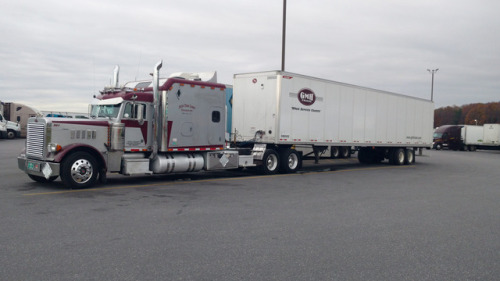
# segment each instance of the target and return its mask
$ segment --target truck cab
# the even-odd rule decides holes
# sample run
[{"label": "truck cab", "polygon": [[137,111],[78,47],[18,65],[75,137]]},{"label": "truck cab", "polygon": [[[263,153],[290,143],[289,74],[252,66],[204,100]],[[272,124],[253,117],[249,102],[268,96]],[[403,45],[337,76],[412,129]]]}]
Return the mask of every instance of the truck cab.
[{"label": "truck cab", "polygon": [[444,125],[439,127],[434,131],[433,138],[433,148],[437,150],[442,150],[440,149],[446,148],[454,150],[458,150],[462,147],[461,130],[463,126],[459,125]]}]

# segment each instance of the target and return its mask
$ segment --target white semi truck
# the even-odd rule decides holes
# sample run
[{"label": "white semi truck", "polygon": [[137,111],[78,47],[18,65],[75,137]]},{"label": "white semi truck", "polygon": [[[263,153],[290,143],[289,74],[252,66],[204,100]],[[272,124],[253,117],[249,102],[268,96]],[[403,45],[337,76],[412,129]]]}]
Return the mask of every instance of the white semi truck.
[{"label": "white semi truck", "polygon": [[4,137],[3,135],[2,137],[10,139],[18,138],[21,137],[21,127],[19,123],[13,122],[8,120],[4,118],[2,114],[0,112],[0,124],[3,124],[7,131],[7,132]]},{"label": "white semi truck", "polygon": [[425,100],[281,71],[264,72],[234,75],[231,143],[226,143],[226,85],[216,83],[216,75],[176,74],[167,79],[159,79],[161,61],[154,68],[153,81],[130,82],[119,88],[116,70],[114,86],[103,90],[91,106],[90,119],[81,120],[35,117],[29,120],[25,152],[18,156],[18,166],[34,180],[40,182],[50,182],[60,177],[67,186],[80,188],[92,186],[98,180],[105,183],[107,173],[119,173],[124,175],[145,174],[160,174],[255,167],[268,174],[294,172],[301,168],[302,156],[295,146],[326,147],[344,151],[353,146],[358,147],[359,162],[375,163],[388,159],[392,165],[414,164],[415,149],[432,146],[433,102]]}]

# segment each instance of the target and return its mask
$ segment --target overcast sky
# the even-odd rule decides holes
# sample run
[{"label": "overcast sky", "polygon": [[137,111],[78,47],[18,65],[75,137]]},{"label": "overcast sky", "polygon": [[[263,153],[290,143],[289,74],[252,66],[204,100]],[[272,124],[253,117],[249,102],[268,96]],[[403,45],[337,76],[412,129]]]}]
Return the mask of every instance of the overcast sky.
[{"label": "overcast sky", "polygon": [[[4,102],[20,102],[41,110],[86,112],[88,103],[99,90],[111,83],[114,66],[120,65],[120,82],[148,78],[156,62],[163,58],[162,77],[174,72],[196,72],[217,70],[220,83],[232,84],[233,74],[281,69],[282,0],[225,0],[155,1],[103,0],[95,1],[29,0],[3,1],[0,16],[0,100]],[[500,0],[459,1],[455,0],[422,0],[416,1],[394,0],[287,0],[287,15],[286,71],[293,72],[428,99],[431,92],[431,74],[426,70],[440,68],[435,75],[434,98],[436,108],[451,105],[500,101]]]}]

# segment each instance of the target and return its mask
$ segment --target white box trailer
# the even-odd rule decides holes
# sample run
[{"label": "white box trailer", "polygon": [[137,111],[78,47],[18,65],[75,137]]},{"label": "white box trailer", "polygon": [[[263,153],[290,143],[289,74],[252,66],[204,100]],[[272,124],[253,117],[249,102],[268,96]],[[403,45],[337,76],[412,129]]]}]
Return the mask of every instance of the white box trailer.
[{"label": "white box trailer", "polygon": [[356,146],[363,145],[392,146],[396,145],[419,147],[429,147],[432,143],[433,103],[427,100],[331,81],[286,72],[275,71],[247,74],[234,75],[233,130],[242,142],[254,139],[257,134],[262,136],[259,140],[264,143],[286,144],[349,145]]},{"label": "white box trailer", "polygon": [[500,124],[484,124],[483,129],[484,127],[484,132],[483,145],[488,146],[500,146]]},{"label": "white box trailer", "polygon": [[461,139],[464,147],[462,148],[470,150],[475,150],[476,147],[482,145],[483,143],[483,126],[469,125],[464,125],[461,129]]},{"label": "white box trailer", "polygon": [[[309,145],[316,147],[352,147],[369,148],[378,152],[366,153],[367,149],[358,156],[362,162],[378,162],[386,158],[392,161],[390,156],[396,148],[411,151],[417,148],[431,147],[432,143],[434,105],[431,101],[368,88],[281,71],[269,71],[234,75],[234,88],[232,130],[237,142],[254,142],[276,146],[275,149],[288,146]],[[374,147],[389,148],[384,150]],[[386,155],[382,158],[382,150]],[[363,158],[368,154],[367,160]]]}]

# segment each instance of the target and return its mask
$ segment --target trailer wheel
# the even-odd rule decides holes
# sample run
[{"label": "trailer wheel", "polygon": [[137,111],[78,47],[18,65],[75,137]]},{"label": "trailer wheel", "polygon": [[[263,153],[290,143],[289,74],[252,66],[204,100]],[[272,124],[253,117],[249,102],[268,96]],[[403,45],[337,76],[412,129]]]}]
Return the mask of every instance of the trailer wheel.
[{"label": "trailer wheel", "polygon": [[280,156],[281,163],[280,164],[280,171],[284,173],[294,173],[300,168],[301,160],[299,153],[296,150],[292,149],[288,149],[283,151],[283,152]]},{"label": "trailer wheel", "polygon": [[412,165],[415,161],[415,153],[413,149],[405,149],[405,155],[404,164],[407,165]]},{"label": "trailer wheel", "polygon": [[476,151],[476,146],[475,145],[471,145],[470,147],[469,145],[469,151]]},{"label": "trailer wheel", "polygon": [[262,164],[260,167],[262,172],[265,174],[273,174],[277,173],[278,170],[280,165],[278,164],[280,163],[279,158],[277,152],[273,149],[266,149],[265,153],[263,157]]},{"label": "trailer wheel", "polygon": [[349,158],[350,156],[350,148],[348,147],[340,147],[340,157],[343,158]]},{"label": "trailer wheel", "polygon": [[7,131],[7,138],[10,139],[14,139],[16,135],[15,131],[10,129]]},{"label": "trailer wheel", "polygon": [[49,177],[49,179],[44,178],[46,177],[37,176],[29,174],[27,175],[33,180],[40,183],[49,183],[54,181],[58,176]]},{"label": "trailer wheel", "polygon": [[339,147],[333,146],[329,149],[331,149],[331,158],[339,158],[340,153],[339,151]]},{"label": "trailer wheel", "polygon": [[85,152],[77,152],[70,155],[63,160],[61,167],[61,179],[65,185],[71,188],[86,188],[92,186],[96,181],[99,169],[98,168],[95,159],[89,153]]},{"label": "trailer wheel", "polygon": [[405,161],[405,149],[401,148],[394,148],[391,154],[391,164],[396,165],[403,165]]}]

